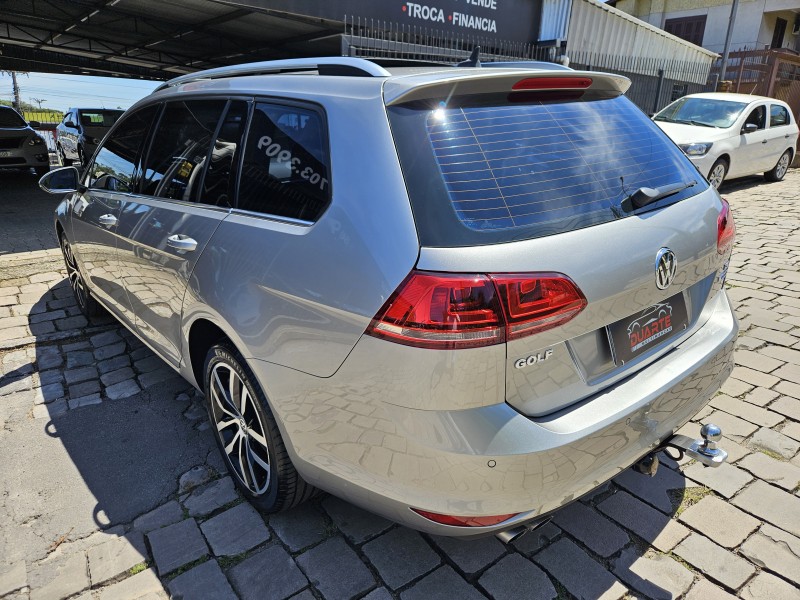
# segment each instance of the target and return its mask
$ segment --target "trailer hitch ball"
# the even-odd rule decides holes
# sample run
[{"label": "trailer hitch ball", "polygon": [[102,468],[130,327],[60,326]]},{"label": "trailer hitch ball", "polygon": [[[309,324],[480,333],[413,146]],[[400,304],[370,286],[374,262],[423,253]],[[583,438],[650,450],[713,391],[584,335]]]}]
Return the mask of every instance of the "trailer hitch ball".
[{"label": "trailer hitch ball", "polygon": [[717,456],[720,452],[716,443],[722,438],[722,432],[720,428],[713,424],[707,424],[702,426],[700,433],[704,441],[702,445],[698,447],[697,451],[711,457]]}]

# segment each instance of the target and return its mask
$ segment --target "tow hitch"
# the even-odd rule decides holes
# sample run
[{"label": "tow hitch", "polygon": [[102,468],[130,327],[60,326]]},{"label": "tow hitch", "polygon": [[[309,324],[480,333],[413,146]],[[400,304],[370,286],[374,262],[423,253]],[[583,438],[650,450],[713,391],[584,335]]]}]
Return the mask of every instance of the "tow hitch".
[{"label": "tow hitch", "polygon": [[679,452],[679,456],[674,460],[680,460],[685,454],[706,466],[717,467],[726,461],[728,455],[726,451],[716,446],[722,435],[721,428],[713,424],[702,425],[700,432],[702,439],[693,439],[684,435],[675,435],[656,450],[643,457],[640,461],[633,465],[634,470],[645,475],[655,476],[659,465],[658,452],[665,451],[669,448],[676,448]]}]

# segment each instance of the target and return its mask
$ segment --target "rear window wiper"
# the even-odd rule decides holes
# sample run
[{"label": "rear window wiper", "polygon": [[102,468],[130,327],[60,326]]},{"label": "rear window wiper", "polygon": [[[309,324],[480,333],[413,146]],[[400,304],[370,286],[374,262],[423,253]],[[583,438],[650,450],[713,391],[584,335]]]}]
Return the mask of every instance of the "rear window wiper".
[{"label": "rear window wiper", "polygon": [[656,188],[642,187],[637,190],[621,201],[620,207],[624,212],[628,213],[636,209],[642,208],[658,200],[671,196],[697,184],[697,181],[693,180],[689,182],[681,182]]}]

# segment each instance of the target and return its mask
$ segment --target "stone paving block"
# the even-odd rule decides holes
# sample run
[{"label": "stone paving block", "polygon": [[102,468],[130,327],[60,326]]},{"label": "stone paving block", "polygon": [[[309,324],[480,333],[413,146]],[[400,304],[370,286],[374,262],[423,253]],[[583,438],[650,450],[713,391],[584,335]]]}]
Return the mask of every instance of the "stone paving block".
[{"label": "stone paving block", "polygon": [[787,459],[789,459],[796,455],[800,449],[800,443],[776,431],[766,428],[762,428],[753,434],[748,443],[753,448],[766,450],[780,455]]},{"label": "stone paving block", "polygon": [[780,461],[760,452],[755,452],[744,459],[739,463],[741,467],[747,470],[760,479],[778,486],[789,491],[793,491],[800,483],[800,468],[790,463]]},{"label": "stone paving block", "polygon": [[293,553],[324,539],[326,530],[326,522],[323,515],[314,503],[305,503],[285,512],[278,513],[270,516],[269,523],[283,542],[287,545]]},{"label": "stone paving block", "polygon": [[97,348],[108,345],[113,344],[122,340],[119,334],[116,330],[111,330],[91,336],[89,341],[94,348]]},{"label": "stone paving block", "polygon": [[108,586],[101,588],[97,594],[97,600],[145,600],[145,597],[156,597],[164,589],[158,577],[153,569],[146,569],[146,570]]},{"label": "stone paving block", "polygon": [[362,600],[393,600],[393,597],[389,591],[385,588],[381,587],[374,590],[365,596]]},{"label": "stone paving block", "polygon": [[781,433],[795,440],[800,441],[800,423],[791,422],[786,424],[780,432]]},{"label": "stone paving block", "polygon": [[728,548],[734,548],[747,538],[761,524],[758,520],[745,513],[726,502],[712,495],[707,495],[695,504],[687,508],[679,517],[682,522],[702,533],[721,546]]},{"label": "stone paving block", "polygon": [[98,375],[96,368],[92,366],[86,366],[80,368],[67,370],[64,372],[65,380],[68,385],[79,383],[83,381],[97,379]]},{"label": "stone paving block", "polygon": [[130,366],[130,358],[126,355],[120,355],[97,363],[97,368],[101,375],[113,371]]},{"label": "stone paving block", "polygon": [[141,373],[144,373],[158,369],[164,366],[164,362],[160,358],[156,356],[148,349],[144,349],[143,355],[146,357],[139,360],[134,359],[135,361],[134,366],[137,371]]},{"label": "stone paving block", "polygon": [[402,527],[398,527],[365,544],[361,549],[377,570],[379,575],[390,588],[395,590],[437,567],[441,562],[439,556],[431,549],[418,532]]},{"label": "stone paving block", "polygon": [[740,593],[740,597],[744,600],[761,600],[765,599],[774,600],[800,600],[800,588],[794,586],[771,574],[762,572],[747,584]]},{"label": "stone paving block", "polygon": [[137,531],[124,536],[111,539],[103,543],[88,549],[89,571],[93,587],[103,584],[126,572],[133,567],[149,559],[145,547],[143,535]]},{"label": "stone paving block", "polygon": [[769,373],[784,365],[785,361],[779,360],[763,353],[755,352],[739,349],[737,349],[734,356],[736,364],[765,373]]},{"label": "stone paving block", "polygon": [[[465,540],[457,538],[431,535],[430,537],[437,547],[454,562],[459,570],[468,575],[479,572],[507,552],[505,545],[493,536],[471,540]],[[531,531],[524,535],[532,535]]]},{"label": "stone paving block", "polygon": [[573,595],[579,598],[612,600],[623,598],[627,593],[627,588],[602,566],[596,562],[570,540],[562,538],[534,556],[533,560],[541,566],[569,591]]},{"label": "stone paving block", "polygon": [[177,522],[183,520],[183,512],[177,501],[172,500],[136,518],[133,522],[133,529],[144,533],[148,533],[154,530]]},{"label": "stone paving block", "polygon": [[792,382],[786,381],[780,381],[773,389],[778,392],[797,399],[800,399],[800,385]]},{"label": "stone paving block", "polygon": [[624,550],[619,557],[613,560],[612,572],[627,585],[651,598],[658,600],[672,600],[685,594],[693,582],[694,574],[672,558],[662,554],[654,553],[644,556],[632,550]]},{"label": "stone paving block", "polygon": [[761,387],[757,387],[749,393],[744,396],[744,400],[749,403],[762,407],[764,407],[777,398],[779,394],[773,390]]},{"label": "stone paving block", "polygon": [[82,341],[66,343],[61,346],[61,351],[65,354],[78,350],[89,349],[92,347],[88,341],[82,340]]},{"label": "stone paving block", "polygon": [[662,552],[667,552],[671,550],[690,533],[688,528],[624,491],[619,491],[598,505],[598,509],[643,539]]},{"label": "stone paving block", "polygon": [[786,380],[791,382],[800,384],[800,365],[790,364],[786,364],[775,371],[774,375],[780,379]]},{"label": "stone paving block", "polygon": [[771,404],[768,408],[772,411],[775,411],[796,421],[800,421],[800,400],[791,397],[783,396]]},{"label": "stone paving block", "polygon": [[726,462],[729,464],[736,463],[745,456],[753,452],[752,450],[724,436],[719,445],[726,451],[728,452],[728,458]]},{"label": "stone paving block", "polygon": [[216,556],[235,556],[269,540],[270,534],[262,518],[252,505],[246,502],[235,506],[201,524],[201,529],[207,540],[212,550]]},{"label": "stone paving block", "polygon": [[711,578],[730,589],[736,590],[750,577],[755,573],[755,568],[750,563],[719,546],[700,534],[692,533],[673,550],[679,556]]},{"label": "stone paving block", "polygon": [[93,379],[69,386],[69,395],[71,399],[81,398],[93,394],[99,393],[101,388],[99,380]]},{"label": "stone paving block", "polygon": [[635,472],[631,469],[628,469],[615,478],[616,483],[634,495],[667,514],[672,514],[673,510],[671,495],[671,490],[682,490],[691,486],[682,475],[668,469],[659,469],[655,477],[649,477]]},{"label": "stone paving block", "polygon": [[45,404],[57,399],[65,398],[66,394],[62,384],[58,383],[52,383],[41,386],[39,394]]},{"label": "stone paving block", "polygon": [[752,434],[758,429],[758,426],[747,421],[731,415],[723,411],[717,410],[702,421],[704,424],[711,423],[718,425],[722,430],[725,436],[739,443]]},{"label": "stone paving block", "polygon": [[711,405],[716,408],[761,426],[772,427],[784,420],[782,416],[768,410],[755,406],[750,403],[723,395],[715,396],[711,401]]},{"label": "stone paving block", "polygon": [[4,597],[8,594],[27,586],[27,572],[25,560],[21,560],[11,564],[4,564],[0,566],[0,597]]},{"label": "stone paving block", "polygon": [[513,554],[504,558],[487,570],[480,578],[478,582],[489,594],[493,598],[497,600],[512,600],[523,598],[530,600],[550,600],[559,596],[546,574],[530,561],[517,554]]},{"label": "stone paving block", "polygon": [[746,485],[754,479],[745,471],[729,463],[724,463],[718,467],[706,467],[700,463],[695,463],[684,470],[685,476],[703,485],[708,487],[727,498],[731,497]]},{"label": "stone paving block", "polygon": [[138,376],[138,380],[143,389],[147,389],[159,383],[161,383],[170,379],[179,377],[177,373],[167,367],[165,367],[157,370],[148,372]]},{"label": "stone paving block", "polygon": [[685,600],[735,600],[736,597],[732,595],[705,579],[699,579],[686,596]]},{"label": "stone paving block", "polygon": [[285,598],[299,591],[308,585],[308,581],[287,552],[278,545],[273,545],[254,554],[228,570],[228,577],[241,600],[260,600],[276,598]]},{"label": "stone paving block", "polygon": [[575,537],[595,553],[603,557],[609,557],[630,542],[628,535],[624,531],[593,509],[580,502],[574,502],[556,512],[553,520],[555,524]]},{"label": "stone paving block", "polygon": [[518,537],[512,541],[512,545],[520,552],[529,557],[536,553],[551,543],[562,534],[562,530],[550,522],[541,526]]},{"label": "stone paving block", "polygon": [[[29,315],[28,319],[31,324],[45,322],[63,318],[67,316],[64,310],[55,310],[53,311],[48,311]],[[89,364],[88,362],[83,364]]]},{"label": "stone paving block", "polygon": [[356,554],[341,537],[334,537],[305,552],[296,558],[298,566],[302,569],[313,586],[326,598],[351,598],[359,595],[375,586],[376,582],[371,572]]},{"label": "stone paving block", "polygon": [[133,371],[130,367],[125,367],[120,369],[102,374],[100,378],[104,386],[110,386],[119,383],[123,381],[132,379],[135,375]]},{"label": "stone paving block", "polygon": [[189,512],[190,516],[204,516],[238,499],[239,495],[236,490],[230,477],[226,476],[194,490],[183,502],[183,504]]},{"label": "stone paving block", "polygon": [[449,566],[443,566],[425,577],[400,595],[401,600],[429,600],[435,598],[455,598],[469,600],[481,600],[486,597],[465,581]]},{"label": "stone paving block", "polygon": [[190,600],[205,598],[209,600],[236,600],[236,596],[230,584],[215,560],[209,560],[172,579],[168,584],[169,591],[172,598]]},{"label": "stone paving block", "polygon": [[350,540],[358,544],[384,532],[394,524],[390,521],[333,496],[329,496],[322,502],[322,506],[342,533]]},{"label": "stone paving block", "polygon": [[795,364],[800,364],[800,351],[780,346],[767,345],[760,353],[784,362]]},{"label": "stone paving block", "polygon": [[55,324],[58,330],[63,331],[74,329],[80,329],[86,327],[88,324],[88,322],[84,316],[72,316],[74,317],[69,317],[55,321]]},{"label": "stone paving block", "polygon": [[74,399],[70,399],[68,403],[70,410],[98,404],[100,404],[102,401],[99,393],[94,393],[89,395]]},{"label": "stone paving block", "polygon": [[792,495],[766,483],[757,480],[738,495],[732,500],[733,504],[754,515],[796,536],[800,536],[800,498]]},{"label": "stone paving block", "polygon": [[60,600],[87,589],[90,585],[86,555],[83,551],[68,556],[47,560],[30,569],[28,576],[28,584],[30,588],[30,600]]},{"label": "stone paving block", "polygon": [[753,563],[762,568],[766,568],[800,585],[800,538],[794,536],[768,524],[764,524],[758,531],[745,541],[739,550],[740,554],[746,557]]},{"label": "stone paving block", "polygon": [[117,400],[129,397],[138,394],[141,390],[138,385],[134,380],[130,379],[110,386],[105,389],[105,393],[108,398],[112,400]]},{"label": "stone paving block", "polygon": [[724,383],[721,388],[722,393],[726,394],[732,397],[739,397],[753,390],[755,386],[731,377],[729,377]]},{"label": "stone paving block", "polygon": [[186,519],[177,523],[152,531],[147,535],[157,569],[160,575],[165,575],[184,565],[206,556],[208,550],[206,544],[194,519]]},{"label": "stone paving block", "polygon": [[50,369],[61,366],[63,363],[63,356],[57,347],[52,346],[48,347],[38,346],[36,353],[36,359],[37,365],[40,371]]},{"label": "stone paving block", "polygon": [[126,349],[126,345],[124,341],[120,341],[120,342],[98,348],[94,351],[94,358],[98,361],[106,360],[124,353]]}]

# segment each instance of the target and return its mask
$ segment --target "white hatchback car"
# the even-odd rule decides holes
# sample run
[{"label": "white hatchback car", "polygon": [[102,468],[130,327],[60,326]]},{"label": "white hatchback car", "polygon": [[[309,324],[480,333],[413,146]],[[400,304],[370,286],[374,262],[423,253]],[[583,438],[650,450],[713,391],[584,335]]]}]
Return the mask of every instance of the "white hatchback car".
[{"label": "white hatchback car", "polygon": [[795,155],[798,136],[798,126],[791,111],[786,103],[772,98],[732,93],[702,93],[682,97],[669,105],[653,117],[658,126],[680,147],[692,162],[714,187],[718,188],[724,180],[762,173],[769,182],[783,179]]}]

